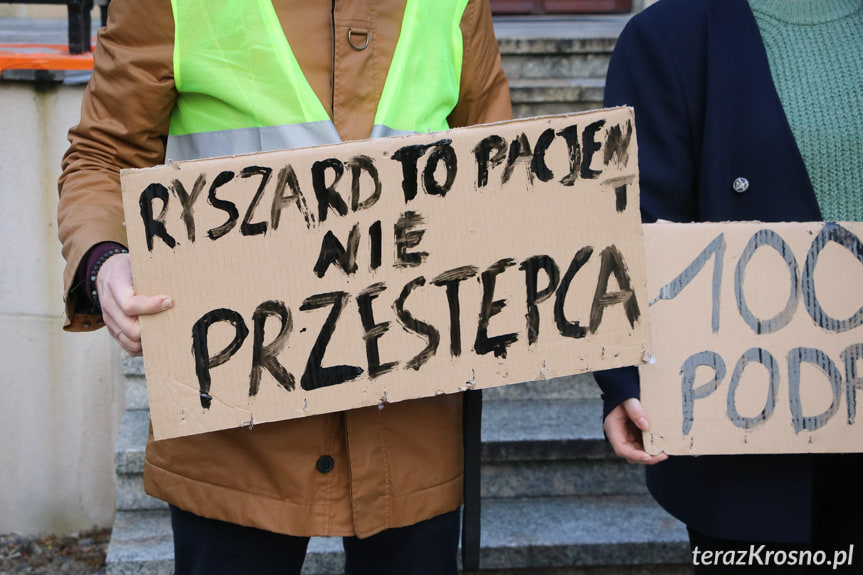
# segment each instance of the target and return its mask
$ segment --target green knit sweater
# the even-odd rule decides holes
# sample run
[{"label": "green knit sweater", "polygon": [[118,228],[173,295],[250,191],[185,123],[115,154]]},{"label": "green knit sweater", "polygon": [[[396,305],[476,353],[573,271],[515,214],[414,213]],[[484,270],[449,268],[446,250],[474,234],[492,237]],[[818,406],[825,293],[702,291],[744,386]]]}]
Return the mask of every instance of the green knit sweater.
[{"label": "green knit sweater", "polygon": [[863,221],[863,0],[748,0],[753,11],[765,45],[772,76],[791,129],[801,153],[825,220]]}]

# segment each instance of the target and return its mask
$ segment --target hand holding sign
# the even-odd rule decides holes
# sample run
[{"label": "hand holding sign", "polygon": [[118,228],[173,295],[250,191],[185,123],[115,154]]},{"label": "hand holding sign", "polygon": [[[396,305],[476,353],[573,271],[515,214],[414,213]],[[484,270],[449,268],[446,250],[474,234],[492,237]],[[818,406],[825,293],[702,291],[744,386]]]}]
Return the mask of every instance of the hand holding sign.
[{"label": "hand holding sign", "polygon": [[607,416],[603,424],[603,428],[610,443],[617,455],[624,458],[630,463],[638,463],[651,465],[666,460],[668,456],[664,453],[652,455],[645,451],[642,437],[643,433],[649,431],[650,424],[647,415],[638,399],[634,398],[629,398],[613,409]]},{"label": "hand holding sign", "polygon": [[167,296],[162,295],[149,297],[136,294],[133,286],[129,254],[117,254],[108,258],[99,269],[96,280],[96,284],[104,321],[108,330],[126,352],[133,356],[142,354],[141,332],[138,316],[155,314],[171,308],[174,302]]}]

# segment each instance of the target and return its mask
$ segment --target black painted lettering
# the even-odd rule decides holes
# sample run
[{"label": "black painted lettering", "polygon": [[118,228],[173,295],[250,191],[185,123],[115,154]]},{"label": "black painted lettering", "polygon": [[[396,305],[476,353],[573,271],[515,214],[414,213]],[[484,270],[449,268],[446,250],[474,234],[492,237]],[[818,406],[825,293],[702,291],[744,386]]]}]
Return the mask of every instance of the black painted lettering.
[{"label": "black painted lettering", "polygon": [[394,227],[394,231],[396,252],[396,261],[394,265],[399,268],[408,267],[415,267],[421,265],[429,254],[426,252],[407,252],[408,249],[416,247],[421,241],[425,233],[426,229],[416,229],[416,227],[425,223],[424,217],[412,211],[405,211],[399,218]]},{"label": "black painted lettering", "polygon": [[376,283],[362,291],[357,297],[359,312],[364,332],[363,337],[365,344],[369,377],[375,378],[391,371],[398,365],[397,361],[381,364],[378,343],[378,339],[389,330],[390,322],[376,323],[373,314],[372,302],[382,292],[388,288],[384,283]]},{"label": "black painted lettering", "polygon": [[863,244],[856,235],[834,222],[827,222],[822,228],[811,244],[806,260],[802,275],[802,287],[804,304],[809,314],[817,325],[825,329],[839,333],[859,327],[863,322],[863,305],[850,317],[843,320],[838,320],[830,316],[825,312],[817,298],[814,282],[814,272],[820,253],[827,244],[832,241],[847,249],[859,262],[863,263]]},{"label": "black painted lettering", "polygon": [[393,160],[401,162],[402,166],[402,187],[406,204],[416,197],[418,189],[418,169],[417,164],[418,160],[425,152],[429,147],[425,145],[412,145],[403,147],[396,151],[392,156]]},{"label": "black painted lettering", "polygon": [[[353,212],[369,208],[375,204],[380,199],[382,186],[377,169],[372,158],[364,155],[357,155],[345,164],[351,169],[352,180],[351,191],[351,208]],[[360,201],[361,191],[361,175],[365,172],[370,178],[373,185],[373,192],[365,199]]]},{"label": "black painted lettering", "polygon": [[[255,396],[259,390],[262,368],[267,370],[274,379],[285,389],[291,392],[295,387],[294,376],[278,361],[277,357],[285,345],[293,326],[291,313],[282,301],[270,300],[262,303],[258,306],[253,315],[253,348],[252,367],[250,375],[249,397]],[[279,334],[268,344],[264,345],[265,325],[269,316],[278,317],[280,321]]]},{"label": "black painted lettering", "polygon": [[713,334],[718,332],[720,323],[720,299],[723,263],[726,246],[723,234],[719,234],[676,278],[661,288],[658,296],[649,303],[650,307],[660,300],[670,300],[676,297],[699,273],[711,256],[714,258],[714,265],[712,281],[712,318],[711,322]]},{"label": "black painted lettering", "polygon": [[[457,174],[457,155],[451,145],[451,140],[446,140],[434,149],[430,155],[423,171],[423,183],[425,191],[429,194],[444,197],[449,190],[451,189]],[[436,179],[436,172],[441,162],[443,162],[446,174],[445,180],[443,184],[438,183]]]},{"label": "black painted lettering", "polygon": [[617,213],[621,213],[625,211],[627,206],[627,187],[629,187],[625,184],[615,188],[615,208]]},{"label": "black painted lettering", "polygon": [[407,368],[418,370],[436,354],[440,339],[440,335],[436,328],[413,317],[411,313],[405,309],[404,304],[410,294],[416,287],[425,285],[425,278],[421,276],[409,282],[405,285],[397,300],[393,303],[393,307],[396,312],[397,318],[401,325],[408,331],[418,335],[427,342],[424,349],[405,364]]},{"label": "black painted lettering", "polygon": [[[203,316],[192,326],[192,350],[195,360],[195,369],[199,384],[200,400],[202,408],[209,409],[213,398],[209,395],[211,384],[210,370],[225,363],[240,349],[248,334],[248,329],[242,317],[238,312],[225,308],[210,311]],[[231,342],[220,352],[210,357],[208,333],[211,326],[219,322],[229,322],[235,329],[235,333]]]},{"label": "black painted lettering", "polygon": [[[798,433],[805,430],[814,431],[825,425],[834,414],[838,411],[842,388],[842,376],[832,360],[823,351],[812,348],[799,347],[791,350],[787,356],[789,379],[789,399],[794,431]],[[804,416],[800,393],[801,377],[801,362],[805,362],[815,365],[826,375],[831,387],[832,395],[832,403],[823,413],[813,416]]]},{"label": "black painted lettering", "polygon": [[549,128],[540,135],[534,148],[533,158],[531,164],[531,171],[541,182],[548,182],[554,178],[554,174],[548,167],[545,160],[545,155],[548,148],[556,136],[553,129]]},{"label": "black painted lettering", "polygon": [[346,249],[332,231],[327,231],[323,238],[320,253],[314,268],[314,272],[318,278],[322,278],[331,264],[335,263],[348,275],[354,274],[357,270],[357,265],[356,261],[357,257],[360,239],[360,235],[359,224],[355,224],[352,228],[349,234]]},{"label": "black painted lettering", "polygon": [[489,166],[494,167],[501,164],[505,158],[507,149],[506,142],[503,138],[497,135],[490,135],[479,142],[472,150],[474,154],[477,166],[477,190],[484,187],[488,184],[489,170]]},{"label": "black painted lettering", "polygon": [[[280,169],[277,179],[276,188],[271,207],[271,227],[274,231],[278,228],[282,210],[289,204],[293,202],[303,216],[307,227],[310,228],[314,220],[314,216],[309,211],[307,203],[299,185],[298,179],[294,170],[291,165],[287,165]],[[290,195],[285,196],[283,192],[289,187],[291,191]]]},{"label": "black painted lettering", "polygon": [[[591,333],[595,333],[601,323],[605,308],[613,305],[622,304],[625,315],[632,328],[640,317],[640,310],[634,292],[631,287],[631,282],[623,256],[615,245],[610,245],[601,252],[601,259],[599,277],[590,312],[590,323],[589,328]],[[608,293],[608,281],[611,274],[613,274],[619,286],[619,291]]]},{"label": "black painted lettering", "polygon": [[402,167],[402,185],[405,201],[407,203],[415,198],[418,190],[418,159],[423,156],[427,150],[433,147],[451,144],[451,140],[445,139],[431,144],[403,146],[393,154],[392,159],[401,163]]},{"label": "black painted lettering", "polygon": [[246,212],[240,227],[241,235],[248,236],[258,235],[266,233],[267,227],[267,221],[252,223],[251,221],[263,195],[265,189],[270,180],[272,173],[272,168],[259,166],[250,166],[243,169],[239,176],[242,178],[249,178],[255,176],[261,176],[261,180],[254,196]]},{"label": "black painted lettering", "polygon": [[518,340],[518,334],[512,333],[490,337],[488,335],[488,328],[491,317],[500,313],[506,305],[506,300],[494,300],[494,293],[497,276],[516,263],[514,260],[508,258],[497,261],[481,274],[481,279],[483,291],[477,332],[474,345],[475,352],[480,355],[484,355],[493,352],[495,357],[506,357],[508,346]]},{"label": "black painted lettering", "polygon": [[556,133],[564,138],[569,152],[569,173],[560,180],[560,183],[565,186],[572,186],[578,178],[578,176],[582,160],[582,156],[578,129],[577,125],[571,125]]},{"label": "black painted lettering", "polygon": [[[534,256],[525,260],[520,264],[519,269],[525,272],[527,314],[526,312],[528,340],[529,345],[535,344],[538,338],[540,326],[540,318],[538,308],[538,304],[548,299],[556,290],[560,279],[559,268],[550,256],[543,255],[541,256]],[[540,270],[544,271],[548,280],[546,287],[541,290],[538,289],[538,276]]]},{"label": "black painted lettering", "polygon": [[[773,413],[777,402],[780,376],[779,366],[773,355],[766,350],[759,348],[750,348],[741,356],[736,365],[731,378],[727,399],[727,415],[729,419],[736,427],[744,429],[751,429],[766,422]],[[736,406],[736,393],[745,369],[750,362],[759,363],[768,370],[768,388],[764,407],[758,415],[750,417],[741,416]]]},{"label": "black painted lettering", "polygon": [[533,156],[530,144],[526,135],[522,133],[511,141],[507,161],[502,178],[502,183],[507,183],[510,179],[517,164],[522,163],[524,164],[531,182],[533,182],[533,174],[530,168]]},{"label": "black painted lettering", "polygon": [[315,295],[305,299],[300,307],[300,311],[307,311],[329,306],[333,306],[322,327],[312,349],[300,382],[302,389],[309,391],[323,387],[338,385],[356,378],[363,373],[363,369],[357,366],[341,365],[322,367],[322,362],[328,345],[336,326],[341,313],[349,298],[348,294],[344,292],[331,292]]},{"label": "black painted lettering", "polygon": [[228,233],[235,227],[239,218],[239,213],[236,205],[232,202],[218,198],[215,192],[222,186],[233,180],[235,174],[231,171],[222,171],[215,178],[210,187],[208,194],[208,202],[214,207],[228,214],[228,220],[223,224],[207,231],[209,239],[216,240]]},{"label": "black painted lettering", "polygon": [[[153,251],[153,241],[155,237],[161,238],[169,248],[174,248],[176,244],[175,240],[168,232],[165,225],[164,219],[166,215],[169,197],[167,188],[161,184],[153,183],[148,186],[141,194],[139,198],[140,211],[144,228],[148,251]],[[158,217],[153,216],[152,203],[154,199],[158,199],[162,201],[162,209]]]},{"label": "black painted lettering", "polygon": [[574,321],[570,322],[565,316],[564,307],[567,295],[573,279],[580,269],[585,265],[592,255],[593,249],[590,245],[580,249],[575,255],[562,279],[555,296],[554,313],[555,322],[558,329],[559,333],[565,337],[570,337],[578,339],[583,338],[587,335],[587,329],[580,325],[580,321]]},{"label": "black painted lettering", "polygon": [[[681,386],[682,398],[682,430],[684,435],[689,434],[693,425],[694,417],[694,401],[703,399],[715,392],[726,373],[725,363],[717,353],[710,351],[704,351],[692,355],[684,361],[680,371],[682,378]],[[714,372],[712,380],[695,388],[696,371],[699,366],[706,366],[712,368]]]},{"label": "black painted lettering", "polygon": [[610,127],[607,131],[603,159],[605,166],[609,166],[613,160],[618,167],[628,165],[629,157],[630,145],[633,133],[633,127],[631,121],[627,120],[623,129],[619,124]]},{"label": "black painted lettering", "polygon": [[[318,222],[325,222],[329,209],[332,208],[338,215],[343,216],[347,214],[348,208],[344,200],[335,189],[344,173],[344,165],[340,160],[333,158],[319,161],[314,163],[311,170],[313,186],[318,205]],[[334,174],[334,178],[331,184],[326,183],[326,173],[330,169]]]},{"label": "black painted lettering", "polygon": [[[797,261],[790,247],[775,231],[768,229],[763,229],[757,231],[750,239],[744,249],[738,261],[735,273],[735,293],[738,310],[742,318],[756,334],[772,333],[786,326],[792,319],[797,306],[799,290]],[[745,299],[744,291],[745,271],[747,266],[757,249],[762,246],[769,246],[776,250],[783,258],[788,268],[790,276],[790,291],[785,308],[774,317],[766,320],[759,319],[752,313]]]},{"label": "black painted lettering", "polygon": [[172,181],[172,190],[180,202],[182,207],[182,212],[181,216],[186,228],[188,238],[193,244],[196,238],[196,232],[194,216],[194,206],[206,184],[206,174],[199,174],[193,185],[192,192],[188,193],[180,180],[176,179]]},{"label": "black painted lettering", "polygon": [[597,133],[605,125],[605,120],[599,120],[588,125],[582,134],[582,142],[583,158],[580,170],[580,175],[582,179],[596,179],[602,172],[590,168],[594,153],[601,148],[601,144],[595,141],[595,137]]},{"label": "black painted lettering", "polygon": [[376,270],[381,266],[382,260],[382,228],[381,221],[377,219],[369,228],[370,254],[370,270]]},{"label": "black painted lettering", "polygon": [[461,336],[460,313],[459,286],[460,282],[475,276],[478,270],[473,266],[463,266],[445,272],[434,278],[431,283],[437,286],[446,286],[446,294],[450,317],[450,352],[452,357],[457,357],[461,355]]}]

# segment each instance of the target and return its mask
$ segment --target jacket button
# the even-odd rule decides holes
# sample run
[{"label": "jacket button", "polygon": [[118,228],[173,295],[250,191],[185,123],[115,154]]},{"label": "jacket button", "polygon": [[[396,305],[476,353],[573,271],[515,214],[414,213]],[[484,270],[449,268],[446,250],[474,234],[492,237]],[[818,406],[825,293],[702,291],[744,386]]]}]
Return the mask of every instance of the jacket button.
[{"label": "jacket button", "polygon": [[749,187],[749,182],[746,178],[742,177],[737,177],[734,181],[732,186],[734,191],[738,193],[742,193],[747,191]]},{"label": "jacket button", "polygon": [[319,457],[316,463],[316,467],[319,472],[324,474],[328,473],[333,469],[334,465],[334,459],[328,455],[323,456]]}]

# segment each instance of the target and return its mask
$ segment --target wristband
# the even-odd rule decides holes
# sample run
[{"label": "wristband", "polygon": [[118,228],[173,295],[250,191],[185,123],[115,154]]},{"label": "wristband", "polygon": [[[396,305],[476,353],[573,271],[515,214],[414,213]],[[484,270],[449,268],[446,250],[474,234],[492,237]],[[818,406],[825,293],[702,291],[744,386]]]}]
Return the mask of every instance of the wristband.
[{"label": "wristband", "polygon": [[99,271],[102,266],[111,256],[123,253],[129,253],[126,248],[119,247],[110,250],[100,256],[91,269],[89,280],[92,287],[90,295],[90,298],[95,305],[99,307],[98,293],[96,287],[96,280]]}]

